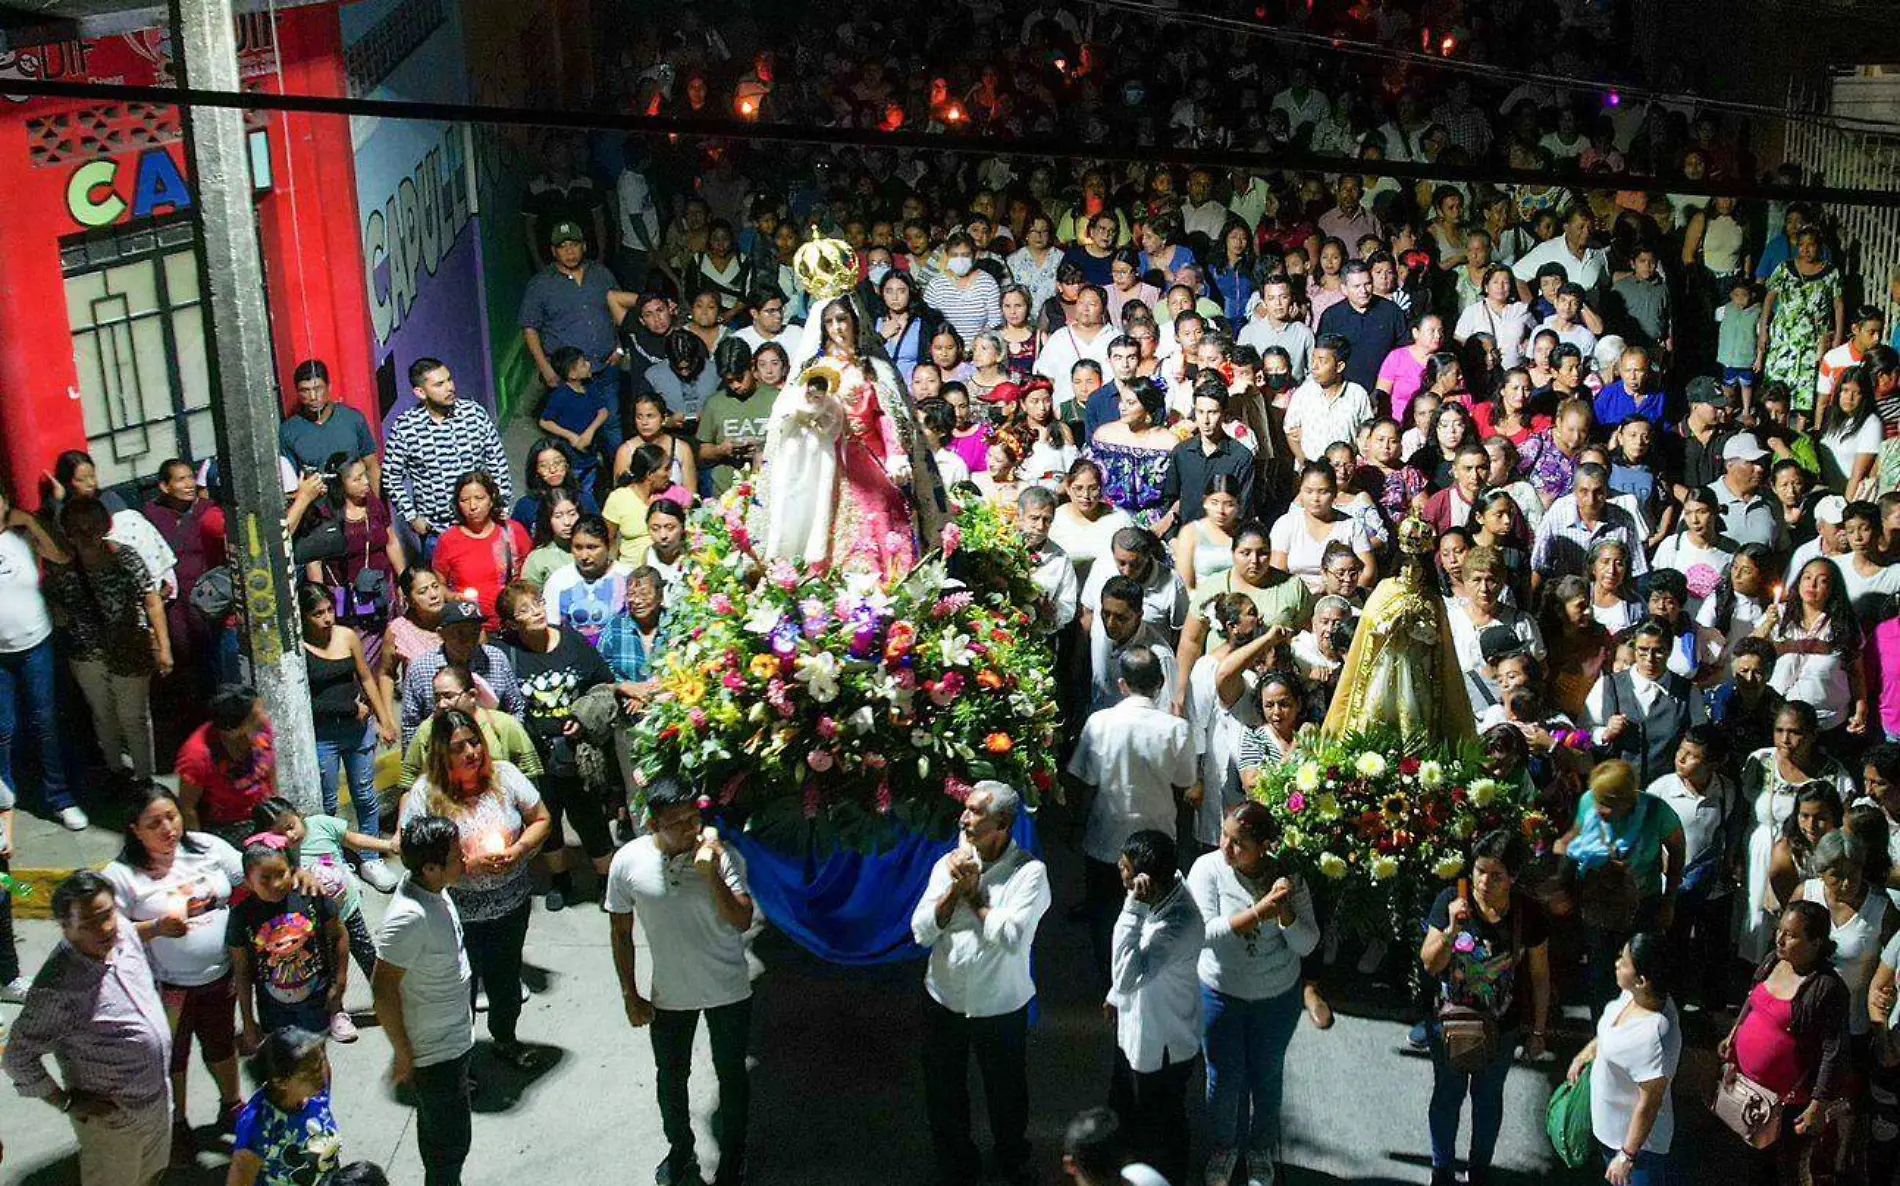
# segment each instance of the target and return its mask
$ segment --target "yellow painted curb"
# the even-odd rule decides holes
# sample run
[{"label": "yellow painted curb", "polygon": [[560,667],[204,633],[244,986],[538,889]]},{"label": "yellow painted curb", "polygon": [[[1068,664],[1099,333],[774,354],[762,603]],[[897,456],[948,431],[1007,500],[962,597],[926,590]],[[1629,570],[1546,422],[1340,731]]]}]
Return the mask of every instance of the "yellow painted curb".
[{"label": "yellow painted curb", "polygon": [[[55,888],[75,869],[24,869],[16,868],[9,871],[13,879],[33,891],[28,895],[15,894],[11,899],[15,919],[51,919],[51,899]],[[94,868],[102,869],[103,865]]]}]

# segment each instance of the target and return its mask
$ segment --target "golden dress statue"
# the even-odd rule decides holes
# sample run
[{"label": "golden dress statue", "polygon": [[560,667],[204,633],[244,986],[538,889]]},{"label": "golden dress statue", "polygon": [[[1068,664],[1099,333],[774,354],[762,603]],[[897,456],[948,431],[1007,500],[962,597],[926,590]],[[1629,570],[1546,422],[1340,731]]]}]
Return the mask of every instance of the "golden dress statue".
[{"label": "golden dress statue", "polygon": [[1400,574],[1383,580],[1371,595],[1342,668],[1341,677],[1321,732],[1330,737],[1382,727],[1394,729],[1403,737],[1455,744],[1476,738],[1475,723],[1451,637],[1446,608],[1431,579],[1432,528],[1417,518],[1408,518],[1398,530],[1403,559]]}]

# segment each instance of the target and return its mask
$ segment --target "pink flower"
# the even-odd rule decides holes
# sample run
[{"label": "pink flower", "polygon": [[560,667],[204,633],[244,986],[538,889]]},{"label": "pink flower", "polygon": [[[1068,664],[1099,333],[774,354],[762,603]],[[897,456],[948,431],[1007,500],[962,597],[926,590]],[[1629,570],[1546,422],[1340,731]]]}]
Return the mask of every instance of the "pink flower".
[{"label": "pink flower", "polygon": [[807,763],[812,770],[819,773],[823,773],[832,769],[835,763],[835,759],[829,751],[822,749],[814,749],[807,755]]},{"label": "pink flower", "polygon": [[714,613],[722,616],[729,615],[734,612],[733,603],[725,593],[715,593],[710,600],[710,606]]},{"label": "pink flower", "polygon": [[940,619],[950,616],[967,608],[972,604],[973,596],[967,591],[958,591],[942,597],[935,605],[932,611],[933,617]]},{"label": "pink flower", "polygon": [[789,592],[796,590],[799,583],[797,570],[788,560],[776,559],[769,565],[766,576],[769,582],[784,591]]},{"label": "pink flower", "polygon": [[892,808],[892,797],[888,779],[880,779],[876,794],[875,809],[880,814],[889,814]]},{"label": "pink flower", "polygon": [[816,730],[821,738],[828,740],[835,738],[838,732],[838,725],[835,719],[827,715],[819,718],[816,725]]},{"label": "pink flower", "polygon": [[704,730],[708,723],[707,713],[698,708],[694,708],[689,711],[688,719],[695,730]]},{"label": "pink flower", "polygon": [[752,542],[748,531],[743,528],[732,531],[732,539],[734,546],[743,552],[751,553],[752,548]]},{"label": "pink flower", "polygon": [[819,791],[815,781],[808,781],[804,789],[803,804],[803,814],[806,819],[815,819],[819,812],[820,802]]},{"label": "pink flower", "polygon": [[795,710],[789,695],[788,685],[781,679],[774,678],[768,684],[766,695],[767,703],[783,718],[790,718]]},{"label": "pink flower", "polygon": [[737,692],[743,692],[747,686],[746,680],[736,673],[728,672],[723,676],[722,683],[727,690]]},{"label": "pink flower", "polygon": [[928,688],[928,694],[933,703],[940,707],[946,707],[955,700],[964,688],[965,680],[961,674],[953,671],[948,673],[932,687]]},{"label": "pink flower", "polygon": [[1301,793],[1295,791],[1289,798],[1287,804],[1288,810],[1296,814],[1304,810],[1307,803],[1305,796]]},{"label": "pink flower", "polygon": [[888,764],[888,760],[882,755],[878,753],[866,753],[863,757],[864,764],[870,769],[884,769]]},{"label": "pink flower", "polygon": [[1476,941],[1470,933],[1461,931],[1454,941],[1454,951],[1463,954],[1469,954],[1476,948]]},{"label": "pink flower", "polygon": [[944,792],[947,796],[960,803],[965,801],[974,788],[971,784],[966,783],[953,776],[947,776],[944,783]]},{"label": "pink flower", "polygon": [[946,558],[953,556],[963,543],[963,534],[959,525],[954,522],[944,524],[941,535],[941,543],[943,552]]}]

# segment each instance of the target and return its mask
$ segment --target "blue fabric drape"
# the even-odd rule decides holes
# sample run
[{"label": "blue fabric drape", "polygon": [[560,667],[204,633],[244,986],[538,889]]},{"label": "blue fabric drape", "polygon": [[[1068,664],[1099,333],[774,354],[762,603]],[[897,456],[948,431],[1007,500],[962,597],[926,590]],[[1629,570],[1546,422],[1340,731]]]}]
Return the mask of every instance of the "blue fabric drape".
[{"label": "blue fabric drape", "polygon": [[[846,851],[786,853],[741,834],[727,839],[746,861],[747,877],[754,898],[772,924],[814,955],[833,963],[862,966],[922,958],[928,953],[911,939],[910,916],[927,885],[933,864],[954,846],[955,837],[936,839],[914,834],[903,837],[894,846],[874,854]],[[1033,818],[1025,811],[1016,821],[1013,839],[1029,852],[1040,853]]]}]

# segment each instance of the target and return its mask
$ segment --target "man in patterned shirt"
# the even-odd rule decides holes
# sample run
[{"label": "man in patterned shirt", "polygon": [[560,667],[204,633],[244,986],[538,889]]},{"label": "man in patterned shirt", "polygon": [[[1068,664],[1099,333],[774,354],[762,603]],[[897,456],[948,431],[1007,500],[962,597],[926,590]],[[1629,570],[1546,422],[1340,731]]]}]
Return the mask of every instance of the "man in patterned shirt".
[{"label": "man in patterned shirt", "polygon": [[425,559],[431,556],[439,533],[457,522],[455,481],[469,471],[487,471],[500,489],[499,507],[506,507],[513,501],[508,460],[494,422],[476,402],[459,400],[450,367],[438,359],[425,357],[410,365],[409,376],[418,404],[395,418],[386,436],[383,470],[385,488],[396,514],[416,535]]},{"label": "man in patterned shirt", "polygon": [[[21,1095],[45,1100],[68,1118],[78,1139],[81,1186],[152,1186],[166,1170],[171,1146],[170,1026],[144,946],[132,925],[117,912],[111,885],[95,872],[85,869],[69,876],[52,894],[52,913],[62,930],[62,941],[36,975],[4,1053],[4,1069]],[[50,1052],[58,1065],[59,1079],[48,1072],[43,1059]]]}]

